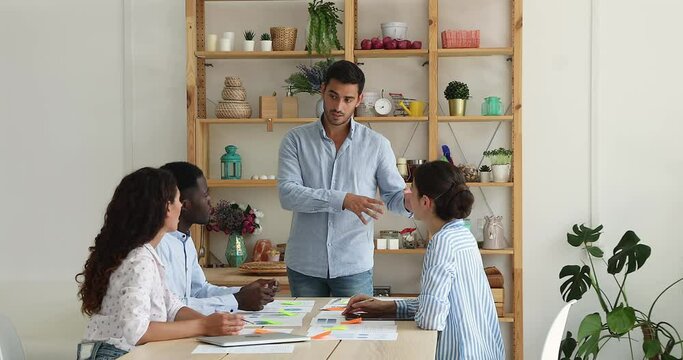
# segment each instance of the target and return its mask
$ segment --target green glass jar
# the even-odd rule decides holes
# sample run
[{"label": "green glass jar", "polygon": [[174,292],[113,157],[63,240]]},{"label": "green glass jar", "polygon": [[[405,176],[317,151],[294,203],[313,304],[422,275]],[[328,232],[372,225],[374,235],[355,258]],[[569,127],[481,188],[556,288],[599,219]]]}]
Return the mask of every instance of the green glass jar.
[{"label": "green glass jar", "polygon": [[244,263],[246,259],[246,247],[244,241],[244,237],[239,233],[231,233],[229,236],[225,254],[226,259],[230,267],[238,267]]},{"label": "green glass jar", "polygon": [[233,145],[229,145],[225,147],[226,154],[221,157],[221,179],[226,180],[230,180],[241,179],[242,171],[241,156],[237,152],[237,146]]}]

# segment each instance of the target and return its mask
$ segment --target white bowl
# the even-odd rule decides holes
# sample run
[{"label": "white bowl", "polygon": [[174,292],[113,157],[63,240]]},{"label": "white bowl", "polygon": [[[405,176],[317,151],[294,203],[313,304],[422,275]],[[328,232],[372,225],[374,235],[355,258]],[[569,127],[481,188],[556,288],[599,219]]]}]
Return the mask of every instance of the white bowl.
[{"label": "white bowl", "polygon": [[399,22],[390,22],[381,24],[382,34],[383,37],[388,36],[394,39],[406,39],[407,33],[407,27],[408,29],[407,23]]}]

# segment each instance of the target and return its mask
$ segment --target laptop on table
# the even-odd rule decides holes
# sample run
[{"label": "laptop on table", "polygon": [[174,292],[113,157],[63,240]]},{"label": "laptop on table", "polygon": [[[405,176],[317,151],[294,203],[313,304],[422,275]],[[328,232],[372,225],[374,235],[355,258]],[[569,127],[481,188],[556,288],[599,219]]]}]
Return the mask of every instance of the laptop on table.
[{"label": "laptop on table", "polygon": [[251,345],[275,344],[310,341],[309,337],[301,335],[297,335],[282,333],[268,333],[264,334],[233,335],[227,336],[220,336],[198,337],[197,340],[210,344],[225,347],[229,347]]}]

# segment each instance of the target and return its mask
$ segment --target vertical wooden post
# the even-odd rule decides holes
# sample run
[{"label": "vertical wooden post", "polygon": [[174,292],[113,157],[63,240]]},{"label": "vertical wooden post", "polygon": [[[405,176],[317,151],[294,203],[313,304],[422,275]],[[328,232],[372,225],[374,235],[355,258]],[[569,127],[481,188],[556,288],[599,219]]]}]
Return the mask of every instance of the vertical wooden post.
[{"label": "vertical wooden post", "polygon": [[356,25],[357,18],[356,7],[357,0],[345,0],[344,5],[344,59],[348,61],[355,62],[354,50],[356,39],[357,28]]},{"label": "vertical wooden post", "polygon": [[514,318],[513,329],[514,359],[520,360],[524,358],[523,353],[523,247],[522,178],[522,88],[522,42],[523,12],[522,0],[512,0],[512,39],[513,51],[512,98],[513,120],[512,124],[513,174],[513,215],[512,219],[513,231],[513,246],[514,250],[513,261],[513,280],[514,284],[513,297],[513,314]]},{"label": "vertical wooden post", "polygon": [[438,143],[438,63],[439,62],[438,53],[438,0],[429,0],[428,9],[428,47],[429,77],[428,81],[429,87],[428,93],[429,105],[428,120],[428,157],[429,161],[438,159],[437,147]]}]

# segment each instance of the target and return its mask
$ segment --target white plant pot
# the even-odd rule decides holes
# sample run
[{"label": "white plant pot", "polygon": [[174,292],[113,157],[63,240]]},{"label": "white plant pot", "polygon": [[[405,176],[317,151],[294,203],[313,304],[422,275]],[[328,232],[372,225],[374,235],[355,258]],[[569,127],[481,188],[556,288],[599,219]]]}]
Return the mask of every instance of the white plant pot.
[{"label": "white plant pot", "polygon": [[491,182],[491,172],[489,171],[485,172],[480,172],[480,182],[482,183],[486,183]]},{"label": "white plant pot", "polygon": [[504,165],[492,165],[492,168],[493,182],[508,182],[510,177],[510,164],[506,164]]},{"label": "white plant pot", "polygon": [[255,41],[253,40],[245,40],[244,43],[244,51],[254,51]]},{"label": "white plant pot", "polygon": [[261,51],[272,51],[272,40],[261,40],[260,44],[261,48]]}]

